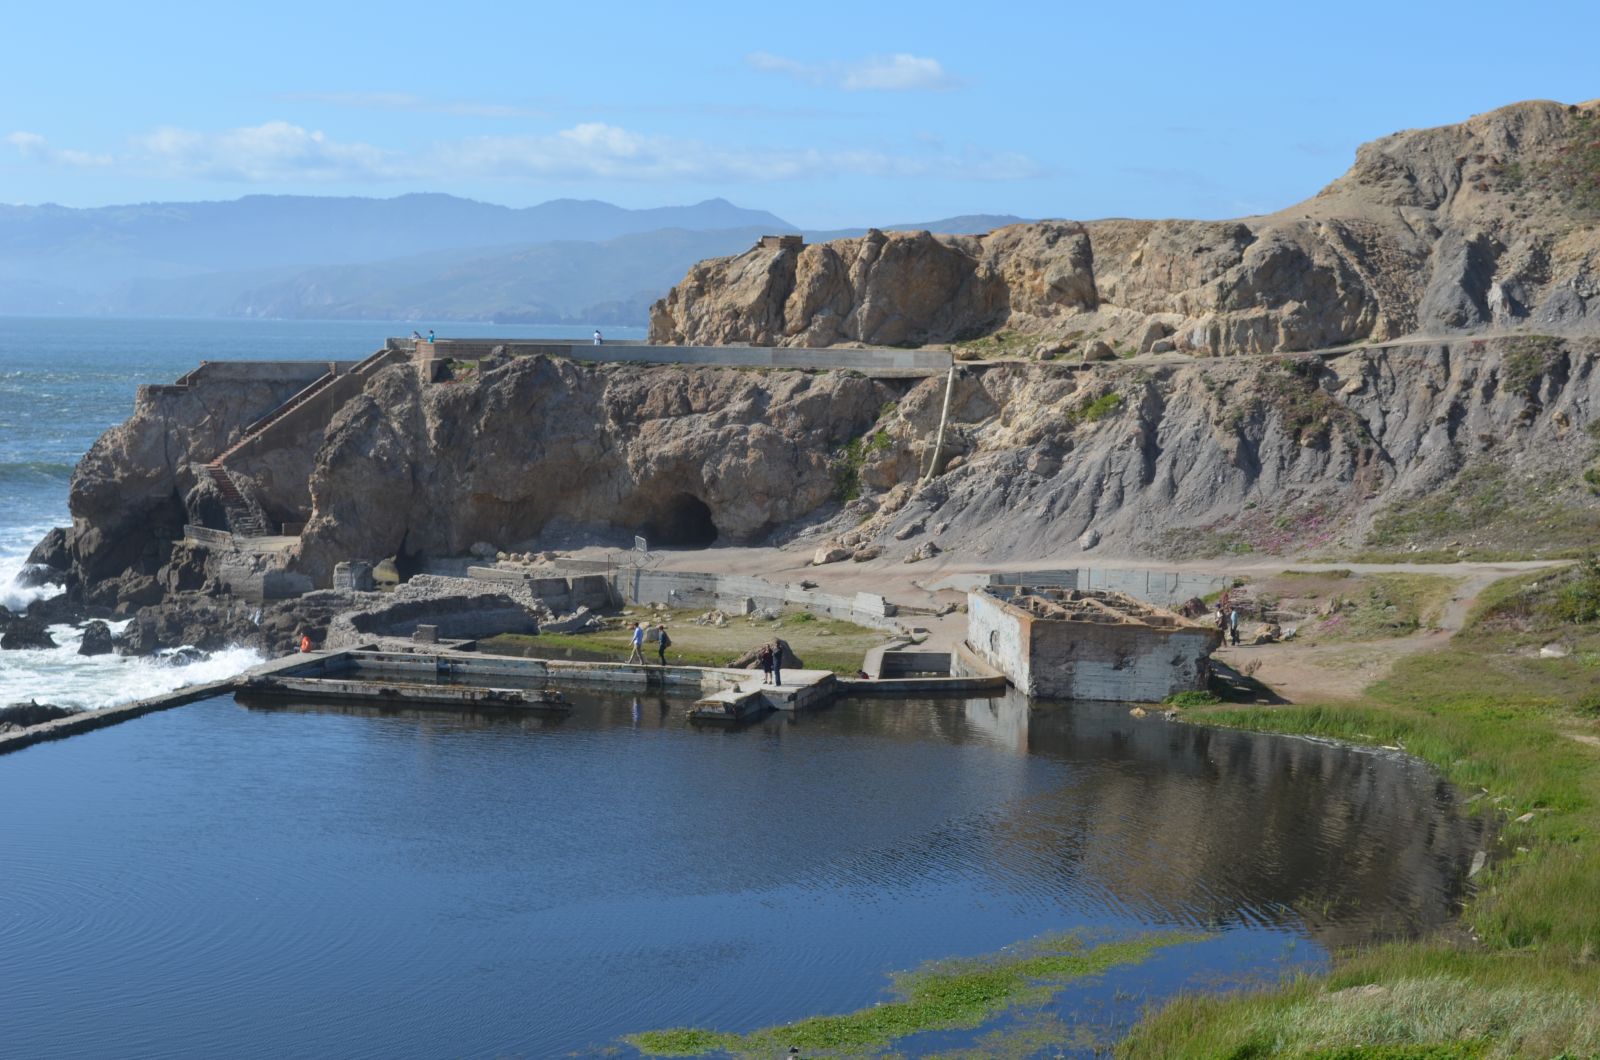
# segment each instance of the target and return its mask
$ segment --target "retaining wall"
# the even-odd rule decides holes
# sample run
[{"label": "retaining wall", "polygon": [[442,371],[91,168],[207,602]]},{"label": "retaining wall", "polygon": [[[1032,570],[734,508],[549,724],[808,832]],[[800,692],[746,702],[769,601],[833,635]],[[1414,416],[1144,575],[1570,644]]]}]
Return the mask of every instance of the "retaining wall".
[{"label": "retaining wall", "polygon": [[947,351],[880,348],[869,349],[729,346],[673,346],[609,341],[600,345],[559,340],[440,339],[431,344],[408,339],[389,338],[388,345],[411,348],[419,362],[447,359],[472,360],[488,357],[499,346],[512,356],[546,355],[599,363],[676,364],[824,370],[848,368],[868,375],[896,377],[934,375],[948,371],[954,361]]},{"label": "retaining wall", "polygon": [[857,593],[851,596],[824,593],[771,582],[759,578],[699,572],[658,571],[633,569],[619,571],[613,575],[613,582],[622,600],[630,604],[659,604],[690,609],[718,609],[742,613],[747,603],[757,609],[796,607],[874,628],[894,630],[899,626],[892,620],[896,609],[879,594]]}]

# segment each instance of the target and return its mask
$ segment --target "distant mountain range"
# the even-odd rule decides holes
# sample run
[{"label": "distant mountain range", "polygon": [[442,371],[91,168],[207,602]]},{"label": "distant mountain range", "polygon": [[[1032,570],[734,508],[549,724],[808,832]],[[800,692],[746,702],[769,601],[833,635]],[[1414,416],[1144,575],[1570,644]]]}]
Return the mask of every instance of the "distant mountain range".
[{"label": "distant mountain range", "polygon": [[[696,260],[743,252],[762,234],[800,231],[779,216],[714,199],[692,205],[633,210],[598,201],[563,199],[517,210],[436,193],[385,199],[255,195],[227,202],[158,203],[83,209],[54,206],[0,206],[0,314],[198,316],[550,323],[645,324],[649,303],[664,294]],[[979,233],[1022,219],[1008,216],[971,215],[924,223],[877,227]],[[815,241],[862,233],[865,228],[803,233]]]}]

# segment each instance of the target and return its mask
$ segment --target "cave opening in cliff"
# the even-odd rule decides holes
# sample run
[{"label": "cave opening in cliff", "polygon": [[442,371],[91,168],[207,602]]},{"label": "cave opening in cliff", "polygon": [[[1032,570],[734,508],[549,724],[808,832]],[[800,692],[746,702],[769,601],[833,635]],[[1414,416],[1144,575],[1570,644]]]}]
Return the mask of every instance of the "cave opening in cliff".
[{"label": "cave opening in cliff", "polygon": [[705,502],[691,494],[681,491],[668,499],[641,527],[641,532],[652,546],[680,548],[703,548],[712,544],[718,536],[718,530],[712,518],[712,511]]}]

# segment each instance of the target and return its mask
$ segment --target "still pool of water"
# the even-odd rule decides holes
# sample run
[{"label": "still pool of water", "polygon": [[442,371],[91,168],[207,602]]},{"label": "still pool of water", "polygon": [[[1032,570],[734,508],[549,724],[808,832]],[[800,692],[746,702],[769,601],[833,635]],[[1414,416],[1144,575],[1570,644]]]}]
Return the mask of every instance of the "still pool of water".
[{"label": "still pool of water", "polygon": [[221,698],[0,757],[0,984],[4,984],[4,1052],[18,1056],[547,1056],[606,1049],[628,1032],[688,1024],[740,1031],[883,1001],[888,973],[941,957],[987,953],[1043,933],[1080,929],[1117,935],[1174,927],[1209,929],[1213,936],[1058,996],[1055,1012],[1114,1026],[1173,990],[1252,981],[1323,961],[1327,947],[1436,925],[1452,913],[1477,836],[1448,789],[1413,761],[1341,747],[1131,717],[1119,705],[1032,705],[1023,700],[853,701],[732,731],[691,728],[681,702],[576,693],[570,717],[527,719],[318,708],[250,709]]}]

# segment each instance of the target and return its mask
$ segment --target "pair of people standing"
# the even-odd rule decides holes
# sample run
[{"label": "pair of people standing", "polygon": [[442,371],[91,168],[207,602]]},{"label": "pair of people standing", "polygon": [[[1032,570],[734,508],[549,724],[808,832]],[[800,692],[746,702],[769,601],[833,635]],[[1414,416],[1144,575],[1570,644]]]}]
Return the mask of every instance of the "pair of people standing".
[{"label": "pair of people standing", "polygon": [[759,649],[757,658],[763,672],[763,684],[781,685],[782,649],[779,642],[775,640],[770,644],[765,644]]}]

